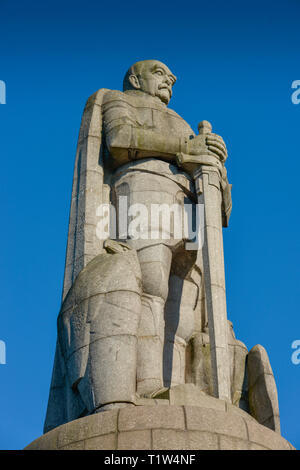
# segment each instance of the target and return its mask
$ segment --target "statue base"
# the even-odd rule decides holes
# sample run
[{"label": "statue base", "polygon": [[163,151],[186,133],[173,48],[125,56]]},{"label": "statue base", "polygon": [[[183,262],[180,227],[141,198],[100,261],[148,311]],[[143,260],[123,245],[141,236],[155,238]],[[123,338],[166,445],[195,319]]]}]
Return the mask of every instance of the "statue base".
[{"label": "statue base", "polygon": [[180,393],[176,394],[176,402],[172,404],[172,395],[167,399],[156,399],[142,400],[136,405],[129,405],[124,408],[109,410],[78,419],[55,428],[37,439],[27,446],[25,450],[294,450],[293,446],[279,434],[260,424],[246,412],[221,400],[203,394],[197,397],[197,404],[185,397],[185,404],[180,405]]}]

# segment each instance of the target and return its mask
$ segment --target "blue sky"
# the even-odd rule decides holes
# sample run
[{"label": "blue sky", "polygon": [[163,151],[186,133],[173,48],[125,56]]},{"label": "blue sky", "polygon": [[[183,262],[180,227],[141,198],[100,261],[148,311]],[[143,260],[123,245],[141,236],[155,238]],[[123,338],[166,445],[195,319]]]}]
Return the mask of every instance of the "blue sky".
[{"label": "blue sky", "polygon": [[178,77],[170,106],[186,119],[196,132],[198,122],[204,119],[212,121],[214,131],[223,136],[227,144],[229,156],[227,163],[229,179],[233,186],[233,210],[229,228],[224,231],[228,316],[233,321],[236,334],[249,348],[261,343],[267,349],[277,383],[283,436],[300,448],[299,419],[300,366],[291,362],[291,343],[300,338],[299,305],[299,227],[299,176],[300,172],[299,145],[300,105],[291,103],[292,81],[300,80],[299,59],[299,26],[300,4],[297,0],[277,1],[192,1],[110,2],[66,0],[44,2],[20,0],[0,0],[0,77],[7,85],[7,103],[0,106],[1,201],[2,227],[0,234],[1,257],[0,278],[0,339],[6,342],[7,363],[0,366],[0,449],[21,449],[41,434],[46,410],[56,339],[56,319],[60,306],[74,157],[81,116],[86,99],[99,88],[121,89],[123,76],[128,67],[137,60],[155,58],[165,62]]}]

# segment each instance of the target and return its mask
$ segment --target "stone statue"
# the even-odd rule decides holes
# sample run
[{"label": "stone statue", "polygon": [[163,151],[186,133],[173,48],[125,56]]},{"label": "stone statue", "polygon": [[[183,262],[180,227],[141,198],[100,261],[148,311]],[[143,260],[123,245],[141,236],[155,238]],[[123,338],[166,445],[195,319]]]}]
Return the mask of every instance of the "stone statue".
[{"label": "stone statue", "polygon": [[[225,166],[227,151],[223,139],[211,131],[211,125],[204,120],[199,126],[199,135],[195,134],[189,125],[168,106],[176,78],[166,65],[156,60],[146,60],[134,64],[125,75],[122,92],[101,89],[89,98],[83,114],[75,163],[62,305],[58,319],[58,338],[45,427],[45,432],[74,419],[113,408],[158,402],[171,394],[183,393],[188,404],[191,393],[196,401],[199,394],[213,395],[247,411],[260,423],[279,432],[279,413],[275,382],[266,351],[257,345],[249,352],[244,344],[236,340],[231,323],[227,320],[222,235],[222,228],[228,225],[231,209],[231,186],[228,182]],[[174,227],[161,225],[160,218],[140,226],[138,238],[122,230],[133,218],[129,210],[125,221],[120,204],[125,200],[128,208],[144,206],[149,214],[156,205],[190,207],[193,214],[200,203],[205,207],[204,245],[189,245],[189,235],[175,233]],[[116,240],[102,238],[97,231],[100,205],[111,204],[118,215]]]}]

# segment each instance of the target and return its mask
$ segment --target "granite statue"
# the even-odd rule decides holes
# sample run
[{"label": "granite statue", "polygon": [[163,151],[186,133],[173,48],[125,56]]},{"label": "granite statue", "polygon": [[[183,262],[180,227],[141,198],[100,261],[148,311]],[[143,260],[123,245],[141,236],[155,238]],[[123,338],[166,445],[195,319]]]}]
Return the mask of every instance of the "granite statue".
[{"label": "granite statue", "polygon": [[[74,172],[62,304],[58,319],[57,344],[44,432],[75,419],[117,407],[135,406],[165,397],[177,387],[192,387],[195,393],[211,395],[229,402],[251,414],[260,423],[280,433],[279,414],[276,386],[266,350],[258,344],[248,352],[245,345],[236,339],[231,322],[227,321],[222,228],[228,226],[231,209],[231,186],[228,181],[226,169],[227,149],[222,137],[212,132],[212,126],[206,121],[201,121],[197,135],[183,118],[168,107],[176,77],[165,64],[156,60],[144,60],[131,66],[124,77],[123,91],[101,89],[88,99],[81,122]],[[190,207],[193,214],[199,205],[204,207],[203,244],[194,244],[184,231],[180,236],[172,226],[162,226],[159,218],[139,226],[139,238],[125,231],[120,204],[125,200],[128,208],[143,206],[151,213],[152,205]],[[99,237],[99,209],[101,205],[115,208],[117,216],[117,237]],[[127,228],[132,220],[132,212],[128,211],[125,222]]]}]

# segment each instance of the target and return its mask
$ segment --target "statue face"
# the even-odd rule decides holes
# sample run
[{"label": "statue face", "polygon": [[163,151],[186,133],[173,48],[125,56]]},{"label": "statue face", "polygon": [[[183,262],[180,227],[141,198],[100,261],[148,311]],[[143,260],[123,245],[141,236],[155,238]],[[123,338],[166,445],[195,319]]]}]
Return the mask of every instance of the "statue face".
[{"label": "statue face", "polygon": [[164,103],[167,105],[171,99],[172,93],[172,88],[176,80],[176,78],[166,65],[158,61],[152,60],[148,60],[137,64],[138,66],[135,75],[131,75],[129,79],[134,87],[134,88],[139,89],[144,92],[157,97]]}]

